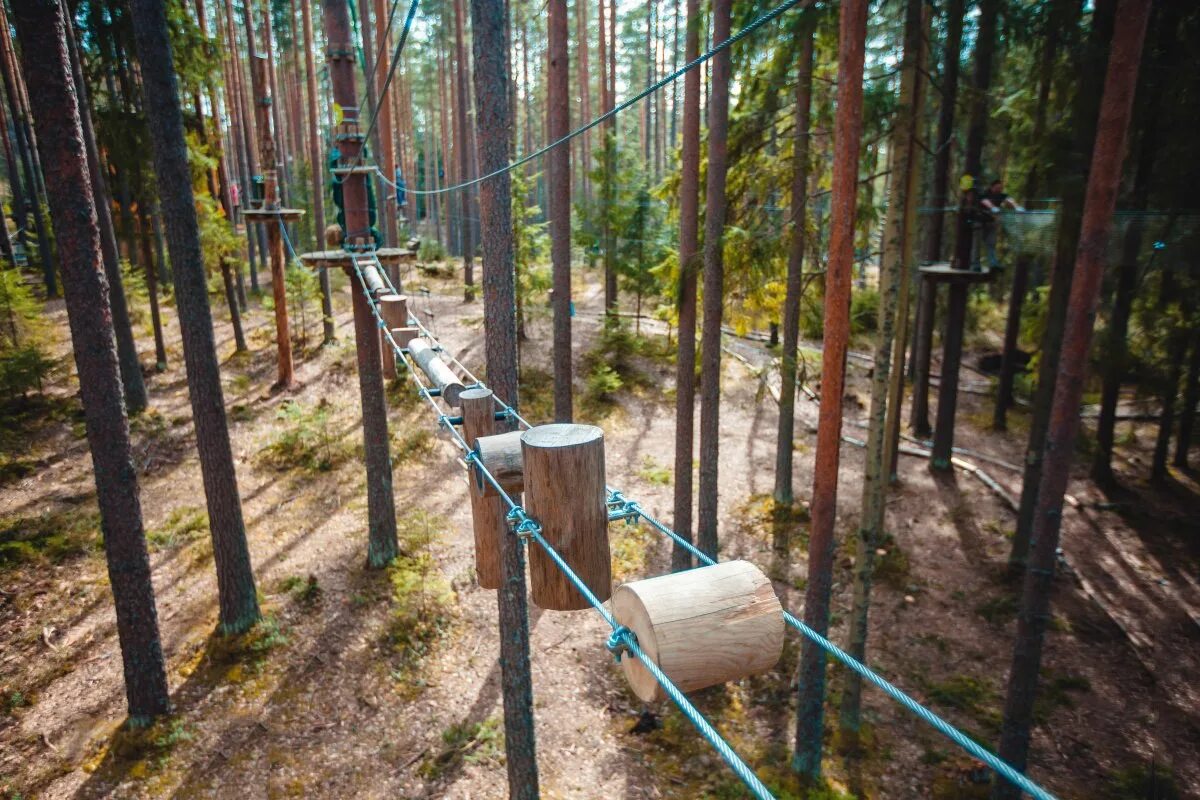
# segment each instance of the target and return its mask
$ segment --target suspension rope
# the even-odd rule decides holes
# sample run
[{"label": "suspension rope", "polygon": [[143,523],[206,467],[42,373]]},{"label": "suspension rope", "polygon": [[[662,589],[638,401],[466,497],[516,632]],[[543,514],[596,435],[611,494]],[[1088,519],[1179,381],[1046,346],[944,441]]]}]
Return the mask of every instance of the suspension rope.
[{"label": "suspension rope", "polygon": [[[465,189],[499,176],[534,160],[594,128],[678,79],[689,71],[704,64],[719,53],[729,48],[794,7],[809,7],[816,0],[785,0],[706,52],[582,126],[545,146],[485,175],[452,186],[435,189],[421,190],[405,187],[409,194],[425,196],[442,194]],[[384,176],[385,182],[389,182],[390,176]]]},{"label": "suspension rope", "polygon": [[[420,393],[436,414],[439,425],[449,431],[454,442],[463,451],[465,462],[479,471],[480,475],[496,490],[509,509],[508,516],[514,530],[524,541],[536,541],[581,593],[614,630],[608,647],[618,655],[626,650],[642,662],[685,715],[758,798],[771,798],[769,791],[695,708],[639,647],[633,634],[618,624],[611,614],[541,535],[541,527],[505,490],[468,445],[456,428],[455,421],[438,407],[431,389],[426,387],[407,352],[395,342],[366,286],[358,258],[371,258],[389,287],[395,288],[375,253],[366,253],[352,259],[360,285],[379,326],[398,359],[405,364]],[[1008,781],[1037,800],[1057,800],[1054,796],[864,664],[847,653],[785,609],[783,615],[785,623],[873,685]],[[632,523],[641,520],[688,551],[706,566],[719,563],[641,507],[637,501],[626,498],[619,490],[606,486],[608,505],[615,507],[621,516]],[[507,415],[526,428],[532,427],[515,409],[493,393],[494,401]],[[415,317],[410,317],[436,350],[447,353],[437,340]],[[451,356],[468,378],[481,388],[487,387]]]},{"label": "suspension rope", "polygon": [[386,271],[373,251],[362,254],[352,254],[351,259],[359,286],[384,337],[417,385],[419,393],[430,405],[437,416],[439,425],[449,431],[454,442],[463,452],[465,463],[474,466],[496,490],[509,508],[508,520],[521,543],[536,542],[581,594],[613,630],[606,646],[619,656],[624,651],[638,658],[667,694],[758,800],[775,800],[774,795],[683,693],[640,647],[634,634],[628,629],[618,624],[612,614],[542,535],[541,526],[501,486],[457,430],[454,421],[438,407],[431,389],[424,384],[407,350],[397,344],[383,318],[363,276],[360,260],[369,258],[380,273],[386,276]]}]

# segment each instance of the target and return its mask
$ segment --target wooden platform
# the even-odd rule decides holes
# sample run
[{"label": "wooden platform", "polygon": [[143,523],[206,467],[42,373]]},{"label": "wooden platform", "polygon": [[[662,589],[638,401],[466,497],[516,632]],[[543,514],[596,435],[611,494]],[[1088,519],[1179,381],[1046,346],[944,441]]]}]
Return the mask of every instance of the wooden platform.
[{"label": "wooden platform", "polygon": [[301,209],[282,208],[276,209],[260,209],[250,208],[241,210],[242,215],[250,222],[266,222],[273,219],[280,219],[285,222],[289,222],[299,220],[306,212]]},{"label": "wooden platform", "polygon": [[[311,267],[324,269],[337,268],[343,269],[351,267],[351,258],[362,258],[367,257],[369,253],[354,253],[343,250],[328,250],[306,253],[300,256],[302,262]],[[384,266],[400,264],[416,258],[415,251],[401,248],[380,248],[373,253]]]},{"label": "wooden platform", "polygon": [[918,267],[922,277],[939,282],[979,283],[992,281],[995,276],[993,270],[966,270],[953,268],[949,262],[939,262]]}]

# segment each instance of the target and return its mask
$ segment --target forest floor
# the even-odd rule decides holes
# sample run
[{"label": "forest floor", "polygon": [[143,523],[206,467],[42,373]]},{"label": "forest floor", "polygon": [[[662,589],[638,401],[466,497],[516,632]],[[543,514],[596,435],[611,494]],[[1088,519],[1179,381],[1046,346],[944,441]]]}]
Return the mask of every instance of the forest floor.
[{"label": "forest floor", "polygon": [[[295,390],[272,395],[275,365],[271,312],[255,301],[246,317],[251,354],[236,357],[224,307],[214,303],[227,406],[254,565],[267,622],[233,642],[215,636],[215,582],[177,325],[167,310],[169,369],[148,376],[152,407],[132,427],[175,716],[141,734],[121,730],[125,709],[114,617],[100,545],[92,475],[67,340],[58,341],[59,368],[43,399],[26,403],[1,439],[0,557],[0,794],[4,797],[328,797],[505,798],[495,594],[475,585],[466,483],[454,450],[407,387],[390,392],[397,514],[405,555],[386,571],[365,570],[366,506],[348,288],[338,280],[337,344],[322,348],[311,308],[308,345],[297,349]],[[1174,474],[1167,487],[1144,482],[1152,432],[1143,422],[1121,423],[1120,496],[1105,497],[1077,470],[1063,527],[1063,568],[1058,579],[1031,756],[1031,776],[1062,798],[1200,797],[1200,492],[1195,475]],[[873,600],[868,659],[880,672],[991,748],[996,741],[1015,624],[1015,587],[1002,576],[1015,516],[1004,499],[966,472],[935,478],[920,457],[902,456]],[[642,707],[603,646],[608,630],[592,611],[543,613],[531,607],[533,681],[542,791],[545,798],[736,798],[741,786],[675,709]],[[777,410],[761,344],[733,339],[723,368],[720,520],[722,556],[768,565],[784,604],[801,613],[807,544],[803,507],[780,513],[771,503]],[[673,364],[664,336],[647,336],[621,356],[624,386],[610,402],[584,390],[589,353],[597,346],[601,292],[595,273],[579,273],[576,323],[579,417],[605,429],[608,480],[669,523],[674,439]],[[865,755],[849,760],[837,752],[835,729],[843,672],[832,668],[825,769],[835,787],[869,798],[984,798],[987,772],[878,691],[866,690]],[[783,662],[770,674],[697,693],[696,703],[783,798],[794,715],[795,639],[790,635]],[[482,303],[465,303],[454,279],[413,273],[408,288],[414,307],[466,365],[482,367]],[[844,642],[864,454],[850,443],[842,447],[832,639]],[[1017,410],[1009,434],[992,432],[987,395],[962,393],[957,444],[1012,465],[1021,463],[1028,418]],[[522,411],[534,422],[549,418],[549,325],[545,309],[532,309],[524,351]],[[642,526],[612,526],[615,580],[663,573],[669,566],[669,543]],[[800,395],[795,449],[797,496],[806,498],[811,488],[817,405]],[[851,358],[845,434],[863,439],[870,365]],[[991,461],[976,460],[1012,497],[1019,495],[1020,473]],[[771,540],[778,524],[791,532],[790,564],[773,557]],[[65,324],[62,303],[50,303],[46,315]]]}]

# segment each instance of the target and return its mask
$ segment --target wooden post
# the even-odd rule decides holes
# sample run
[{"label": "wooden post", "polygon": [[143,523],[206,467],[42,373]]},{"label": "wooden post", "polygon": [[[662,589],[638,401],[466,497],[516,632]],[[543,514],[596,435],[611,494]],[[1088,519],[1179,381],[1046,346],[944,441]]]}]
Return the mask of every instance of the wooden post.
[{"label": "wooden post", "polygon": [[932,345],[933,322],[936,306],[936,284],[922,273],[919,277],[919,297],[913,348],[914,383],[909,424],[914,433],[919,436],[928,436],[931,431],[929,420],[928,406]]},{"label": "wooden post", "polygon": [[459,407],[461,394],[465,389],[464,385],[445,362],[440,359],[437,353],[424,339],[414,338],[408,344],[408,349],[413,359],[439,391],[447,404],[453,407]]},{"label": "wooden post", "polygon": [[[278,218],[264,217],[272,281],[272,291],[276,329],[278,372],[277,387],[286,388],[292,385],[294,377],[287,308],[287,300],[284,271],[284,251],[280,227],[282,220]],[[263,167],[264,195],[262,206],[263,211],[278,210],[280,206],[276,170],[276,146],[272,129],[272,103],[267,72],[267,60],[251,52],[251,74],[260,144],[259,153]]]},{"label": "wooden post", "polygon": [[[573,424],[551,424],[531,428],[522,435],[522,454],[525,467],[526,509],[542,526],[542,535],[602,603],[611,596],[611,565],[607,532],[608,518],[605,498],[604,432],[596,426]],[[531,543],[529,556],[533,603],[546,610],[577,610],[591,606],[539,545]]]},{"label": "wooden post", "polygon": [[[522,431],[511,431],[479,438],[473,446],[478,458],[486,470],[503,488],[510,496],[524,491],[524,474],[521,439]],[[491,482],[485,479],[481,470],[477,465],[474,470],[475,482],[485,497],[498,497],[499,493]]]},{"label": "wooden post", "polygon": [[[385,566],[398,552],[386,403],[382,378],[378,330],[367,300],[357,283],[353,266],[348,260],[346,269],[351,281],[366,460],[369,528],[368,565],[376,568]],[[345,0],[323,0],[323,17],[333,98],[343,109],[343,121],[334,128],[334,135],[345,163],[355,163],[359,157],[364,137],[359,127],[355,81],[356,63],[350,32],[349,10]],[[366,175],[360,172],[346,175],[342,184],[345,230],[353,232],[364,231],[368,226]]]},{"label": "wooden post", "polygon": [[[737,560],[624,584],[613,593],[612,608],[615,619],[635,633],[640,647],[667,675],[681,691],[689,692],[764,672],[774,667],[782,653],[785,631],[781,605],[768,578],[753,564]],[[661,702],[667,698],[663,688],[636,657],[625,656],[621,667],[635,694],[646,702]]]},{"label": "wooden post", "polygon": [[[497,590],[502,585],[501,562],[501,550],[504,536],[508,535],[507,518],[508,505],[493,491],[491,495],[485,495],[477,480],[469,481],[475,545],[475,558],[477,578],[480,588]],[[463,392],[461,397],[463,422],[463,436],[469,446],[477,448],[483,439],[493,439],[516,434],[519,442],[519,433],[492,435],[496,428],[493,394],[489,388],[473,388]]]},{"label": "wooden post", "polygon": [[[386,294],[378,298],[378,302],[380,313],[389,332],[406,326],[407,320],[407,297],[403,295]],[[386,335],[381,331],[380,335],[382,356],[382,365],[384,378],[391,380],[397,378],[395,355]]]}]

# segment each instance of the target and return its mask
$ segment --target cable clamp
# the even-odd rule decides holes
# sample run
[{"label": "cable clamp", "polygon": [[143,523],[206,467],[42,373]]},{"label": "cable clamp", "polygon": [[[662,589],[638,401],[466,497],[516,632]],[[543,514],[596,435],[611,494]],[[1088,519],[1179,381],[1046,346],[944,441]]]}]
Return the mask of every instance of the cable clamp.
[{"label": "cable clamp", "polygon": [[615,662],[619,664],[623,654],[633,655],[633,651],[630,645],[631,641],[636,641],[636,635],[626,626],[620,625],[612,631],[606,642],[606,648],[613,654]]}]

